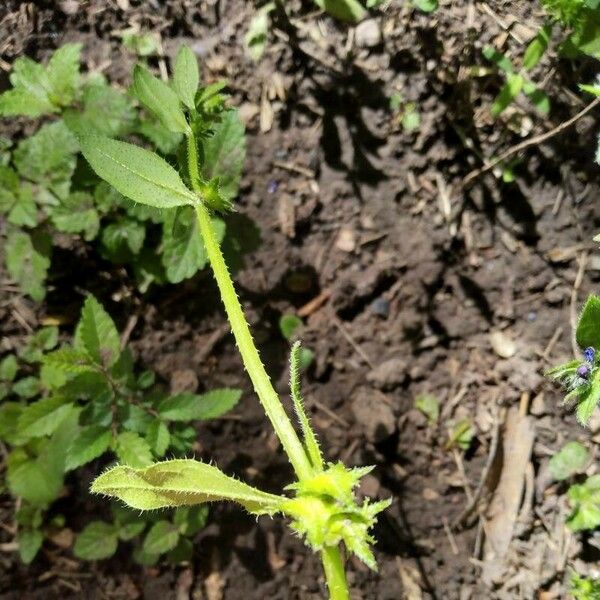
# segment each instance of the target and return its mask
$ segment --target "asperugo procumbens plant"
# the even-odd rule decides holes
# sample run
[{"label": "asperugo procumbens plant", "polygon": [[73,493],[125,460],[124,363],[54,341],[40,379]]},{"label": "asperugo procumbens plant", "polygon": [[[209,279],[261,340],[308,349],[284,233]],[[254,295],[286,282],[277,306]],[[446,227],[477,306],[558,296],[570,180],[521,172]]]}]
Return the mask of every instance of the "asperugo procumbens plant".
[{"label": "asperugo procumbens plant", "polygon": [[[17,354],[5,357],[0,364],[0,440],[11,448],[7,461],[6,482],[12,495],[19,499],[16,519],[18,526],[17,539],[22,560],[27,563],[34,559],[45,537],[52,538],[65,525],[64,518],[55,514],[49,522],[46,516],[47,510],[64,492],[65,476],[106,454],[116,456],[121,463],[136,467],[143,467],[164,456],[185,456],[192,448],[197,434],[191,421],[216,418],[236,405],[241,395],[241,390],[224,388],[202,394],[188,393],[168,394],[155,384],[155,374],[151,371],[136,372],[131,351],[126,347],[121,349],[118,331],[110,316],[92,295],[85,301],[72,343],[58,348],[58,330],[55,326],[43,328],[31,336]],[[74,548],[76,556],[88,560],[106,558],[116,551],[118,540],[130,540],[147,530],[147,534],[135,551],[135,559],[146,564],[153,562],[162,554],[168,553],[175,559],[192,546],[188,539],[207,515],[205,509],[179,509],[170,521],[163,517],[140,521],[133,512],[114,506],[112,522],[92,520],[77,538]]]},{"label": "asperugo procumbens plant", "polygon": [[371,568],[377,567],[370,547],[373,540],[369,533],[378,513],[390,505],[390,500],[371,503],[368,499],[359,505],[353,493],[360,479],[372,468],[347,469],[342,463],[329,464],[325,462],[304,408],[300,392],[298,365],[300,346],[294,344],[291,354],[291,395],[303,436],[298,436],[262,364],[223,257],[213,219],[215,213],[232,210],[232,199],[225,192],[218,177],[205,176],[205,145],[215,124],[228,117],[223,102],[207,102],[206,93],[199,88],[199,72],[195,55],[186,47],[182,47],[177,56],[171,84],[161,81],[145,70],[136,70],[134,81],[140,100],[172,131],[182,133],[186,139],[186,152],[181,152],[180,173],[160,157],[138,146],[95,135],[79,137],[83,154],[97,174],[134,202],[175,213],[176,219],[195,222],[219,288],[222,300],[245,367],[260,401],[293,467],[297,480],[286,488],[294,493],[292,497],[264,492],[225,474],[215,466],[194,460],[170,460],[142,468],[120,465],[110,469],[92,482],[92,492],[119,498],[136,509],[149,510],[173,506],[187,506],[221,500],[235,501],[256,515],[280,513],[291,519],[291,528],[302,536],[313,550],[321,553],[330,594],[336,600],[349,598],[339,546],[341,542]]}]

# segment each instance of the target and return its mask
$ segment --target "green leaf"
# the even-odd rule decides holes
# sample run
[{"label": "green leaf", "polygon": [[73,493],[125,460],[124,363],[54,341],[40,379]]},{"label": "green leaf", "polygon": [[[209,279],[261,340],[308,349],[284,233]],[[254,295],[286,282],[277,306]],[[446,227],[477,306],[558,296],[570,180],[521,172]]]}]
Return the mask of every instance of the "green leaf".
[{"label": "green leaf", "polygon": [[[162,261],[168,281],[172,283],[178,283],[193,276],[199,270],[205,267],[208,260],[195,214],[191,207],[184,207],[177,211],[172,211],[166,215],[163,227],[163,246]],[[213,223],[217,240],[219,244],[225,235],[225,227],[223,221],[213,218]]]},{"label": "green leaf", "polygon": [[15,61],[12,72],[9,78],[13,88],[0,95],[0,116],[25,116],[33,118],[46,114],[58,112],[58,107],[50,100],[47,89],[49,84],[45,69],[39,64],[27,57],[20,57]]},{"label": "green leaf", "polygon": [[18,365],[16,357],[13,355],[9,355],[0,361],[0,380],[9,382],[14,380],[16,375],[18,371]]},{"label": "green leaf", "polygon": [[64,197],[69,193],[72,177],[75,169],[78,146],[77,140],[73,134],[62,121],[44,125],[33,135],[20,142],[14,154],[14,162],[18,172],[23,177],[42,186],[60,197]]},{"label": "green leaf", "polygon": [[565,44],[575,49],[580,53],[586,54],[595,58],[600,58],[600,11],[589,8],[583,8],[578,17],[577,23],[572,34],[570,35]]},{"label": "green leaf", "polygon": [[528,45],[523,58],[523,68],[526,70],[531,70],[537,65],[546,51],[548,46],[549,40],[552,30],[552,25],[548,23],[542,27],[532,42]]},{"label": "green leaf", "polygon": [[285,314],[280,317],[279,322],[279,327],[283,337],[289,341],[293,338],[295,333],[303,324],[302,320],[294,314]]},{"label": "green leaf", "polygon": [[63,114],[63,118],[68,127],[78,135],[93,134],[111,137],[122,137],[129,133],[134,127],[136,114],[130,99],[125,94],[110,86],[102,78],[87,85],[83,93],[83,108],[79,110],[68,110]]},{"label": "green leaf", "polygon": [[153,75],[144,67],[137,65],[134,70],[133,78],[134,82],[133,88],[137,97],[163,124],[168,129],[173,132],[180,133],[188,133],[190,129],[180,105],[180,101],[177,94],[165,83]]},{"label": "green leaf", "polygon": [[431,394],[421,394],[415,398],[415,407],[427,417],[430,425],[433,425],[437,423],[439,416],[439,402],[437,398]]},{"label": "green leaf", "polygon": [[32,117],[58,112],[59,107],[68,105],[72,103],[78,91],[79,81],[79,60],[81,48],[81,44],[65,44],[55,52],[50,60],[47,68],[26,57],[21,57],[15,61],[10,78],[13,88],[0,96],[0,115],[7,116],[15,116],[20,115]]},{"label": "green leaf", "polygon": [[182,506],[222,500],[237,501],[249,511],[260,514],[277,512],[281,503],[284,498],[263,492],[226,475],[214,466],[192,460],[181,459],[158,463],[143,469],[135,469],[124,466],[115,467],[96,478],[91,487],[91,492],[117,497],[133,508],[148,510],[171,506]]},{"label": "green leaf", "polygon": [[182,141],[182,134],[178,133],[173,133],[163,126],[161,122],[152,118],[146,118],[140,121],[136,128],[136,132],[148,139],[162,155],[175,154]]},{"label": "green leaf", "polygon": [[143,467],[152,463],[152,456],[150,448],[147,442],[136,433],[130,431],[126,431],[117,436],[115,452],[120,461],[126,465],[133,467]]},{"label": "green leaf", "polygon": [[8,222],[17,225],[29,227],[35,227],[38,223],[38,210],[34,198],[34,191],[32,185],[23,182],[8,213]]},{"label": "green leaf", "polygon": [[179,533],[176,527],[171,522],[164,520],[155,522],[144,539],[143,546],[143,551],[148,554],[154,554],[158,555],[163,554],[173,549],[177,545],[179,538]]},{"label": "green leaf", "polygon": [[175,60],[172,85],[180,100],[190,109],[195,109],[195,97],[199,84],[199,72],[197,59],[193,51],[187,46],[183,45],[179,50]]},{"label": "green leaf", "polygon": [[544,91],[538,88],[532,83],[526,81],[523,86],[523,92],[534,105],[539,112],[545,115],[549,113],[551,106],[550,99]]},{"label": "green leaf", "polygon": [[77,94],[79,86],[79,68],[80,56],[82,45],[78,43],[72,43],[70,44],[65,44],[56,50],[49,62],[47,69],[48,80],[50,85],[49,96],[50,100],[55,104],[61,106],[68,106],[73,102]]},{"label": "green leaf", "polygon": [[566,522],[573,531],[580,531],[590,529],[594,529],[600,525],[600,473],[590,477],[582,484],[577,484],[570,487],[567,494],[572,507],[572,511]]},{"label": "green leaf", "polygon": [[24,408],[22,404],[18,402],[2,402],[0,405],[0,440],[4,441],[15,446],[24,442],[17,432],[17,426],[18,420]]},{"label": "green leaf", "polygon": [[95,297],[91,295],[85,299],[80,320],[77,326],[75,337],[76,341],[76,347],[84,349],[94,361],[97,364],[109,367],[116,363],[120,354],[120,340],[115,324],[109,315]]},{"label": "green leaf", "polygon": [[576,411],[577,420],[586,427],[594,411],[600,402],[600,370],[597,370],[595,373],[591,382],[579,396]]},{"label": "green leaf", "polygon": [[166,425],[161,421],[156,420],[147,427],[146,439],[155,455],[162,458],[170,444],[170,434]]},{"label": "green leaf", "polygon": [[44,298],[46,289],[44,285],[47,272],[50,265],[51,245],[50,235],[43,231],[35,231],[30,234],[17,230],[10,230],[8,236],[5,247],[5,257],[7,270],[11,278],[17,282],[22,291],[30,296],[34,301],[41,302]]},{"label": "green leaf", "polygon": [[161,417],[168,420],[173,421],[208,420],[221,416],[233,408],[238,402],[241,396],[241,390],[224,388],[214,390],[200,395],[188,393],[181,394],[167,398],[160,402],[157,409]]},{"label": "green leaf", "polygon": [[577,343],[582,349],[590,346],[600,350],[600,297],[591,294],[586,301],[578,321],[576,332],[576,339]]},{"label": "green leaf", "polygon": [[38,378],[34,376],[28,376],[14,383],[12,390],[14,393],[22,398],[28,399],[32,398],[37,395],[40,391],[40,383]]},{"label": "green leaf", "polygon": [[264,53],[268,37],[269,27],[269,13],[275,9],[275,2],[269,2],[257,10],[251,20],[247,31],[244,37],[244,41],[248,52],[254,61],[258,61]]},{"label": "green leaf", "polygon": [[579,84],[579,88],[583,91],[591,94],[597,97],[600,97],[600,85],[596,84]]},{"label": "green leaf", "polygon": [[100,222],[99,216],[94,206],[94,201],[92,196],[85,192],[75,192],[61,200],[60,204],[52,210],[51,215],[52,221],[58,230],[69,233],[81,233],[87,242],[95,238],[99,230]]},{"label": "green leaf", "polygon": [[356,0],[313,0],[322,10],[324,10],[337,19],[351,23],[356,23],[362,20],[367,15],[366,11],[360,3]]},{"label": "green leaf", "polygon": [[522,90],[524,83],[524,79],[522,75],[518,74],[507,74],[507,81],[496,98],[491,108],[492,117],[498,117],[510,104],[518,95]]},{"label": "green leaf", "polygon": [[426,13],[430,13],[438,9],[438,0],[411,0],[413,5],[416,8]]},{"label": "green leaf", "polygon": [[203,149],[204,161],[201,173],[204,179],[208,181],[216,177],[219,183],[219,193],[227,200],[233,200],[237,194],[246,153],[245,128],[236,110],[230,110],[225,113],[221,122],[213,127],[214,132],[212,136],[201,141]]},{"label": "green leaf", "polygon": [[133,145],[98,136],[86,136],[81,138],[81,145],[83,154],[97,174],[130,199],[143,204],[160,208],[171,208],[176,206],[193,205],[197,203],[196,197],[184,184],[176,170],[165,161],[153,153]]},{"label": "green leaf", "polygon": [[108,450],[112,437],[111,431],[105,427],[97,425],[92,425],[82,429],[69,446],[65,467],[66,471],[75,469],[87,463],[100,456]]},{"label": "green leaf", "polygon": [[483,56],[489,61],[494,63],[497,67],[503,71],[508,74],[514,73],[514,68],[510,60],[502,53],[498,51],[494,48],[490,46],[485,46],[482,51]]},{"label": "green leaf", "polygon": [[123,44],[128,50],[141,57],[150,56],[157,53],[159,46],[156,36],[151,33],[137,33],[134,31],[129,30],[122,33]]},{"label": "green leaf", "polygon": [[468,450],[475,435],[475,430],[471,422],[467,417],[457,422],[449,432],[449,438],[445,446],[447,449],[456,445],[457,446],[464,451]]},{"label": "green leaf", "polygon": [[30,564],[37,554],[43,543],[43,533],[38,529],[19,529],[17,536],[17,541],[19,549],[20,558],[24,564]]},{"label": "green leaf", "polygon": [[123,264],[132,261],[136,255],[140,252],[143,246],[146,234],[146,227],[138,221],[124,217],[108,225],[102,229],[101,237],[102,247],[102,254],[112,262],[119,264]]},{"label": "green leaf", "polygon": [[58,344],[58,328],[55,326],[48,326],[40,329],[28,338],[26,344],[19,352],[19,357],[23,360],[30,363],[40,362],[43,358],[44,352],[53,348]]},{"label": "green leaf", "polygon": [[83,351],[68,347],[57,350],[44,356],[44,364],[64,374],[83,373],[98,369],[87,353]]},{"label": "green leaf", "polygon": [[43,436],[52,434],[58,427],[72,408],[72,403],[64,397],[60,396],[55,396],[40,400],[27,406],[21,415],[18,422],[18,428],[19,434],[30,438]]},{"label": "green leaf", "polygon": [[549,462],[549,469],[552,476],[555,480],[564,480],[581,471],[585,468],[589,460],[588,450],[582,444],[576,441],[571,441],[564,445],[559,452],[552,457]]},{"label": "green leaf", "polygon": [[205,527],[209,512],[208,506],[204,505],[198,505],[194,506],[188,507],[187,506],[177,508],[174,513],[173,522],[177,527],[181,534],[187,536],[192,536]]},{"label": "green leaf", "polygon": [[10,490],[14,496],[22,498],[35,505],[47,505],[58,497],[63,483],[62,476],[53,469],[48,469],[44,463],[38,460],[29,458],[23,450],[16,450],[10,454],[7,463],[7,482]]},{"label": "green leaf", "polygon": [[116,552],[118,544],[118,537],[116,529],[114,525],[101,521],[91,521],[77,537],[74,546],[73,551],[76,557],[86,560],[101,560],[111,557]]}]

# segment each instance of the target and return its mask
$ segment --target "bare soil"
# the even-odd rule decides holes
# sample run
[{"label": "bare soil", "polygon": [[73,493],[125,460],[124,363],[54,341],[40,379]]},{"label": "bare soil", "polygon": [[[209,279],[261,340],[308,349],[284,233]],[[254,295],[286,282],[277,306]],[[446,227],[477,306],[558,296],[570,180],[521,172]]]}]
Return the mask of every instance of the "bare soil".
[{"label": "bare soil", "polygon": [[[489,172],[465,187],[462,179],[489,157],[530,135],[549,130],[584,107],[574,85],[594,76],[594,64],[545,58],[535,75],[554,101],[549,117],[542,117],[524,101],[497,122],[488,113],[502,81],[468,76],[470,66],[483,63],[481,47],[494,42],[517,60],[544,17],[527,2],[440,2],[440,10],[427,16],[396,2],[373,20],[370,31],[350,30],[315,12],[309,3],[289,2],[293,23],[277,17],[264,57],[257,66],[244,54],[243,39],[253,6],[243,0],[114,2],[8,2],[0,10],[0,69],[24,53],[40,60],[65,41],[83,41],[86,66],[103,69],[112,80],[126,84],[135,58],[120,46],[115,33],[130,26],[159,33],[168,59],[182,42],[190,43],[201,59],[205,81],[226,77],[248,127],[248,157],[236,212],[227,227],[250,250],[235,267],[235,278],[263,357],[283,394],[287,394],[286,345],[276,324],[281,313],[301,310],[307,320],[301,337],[316,359],[305,378],[305,396],[328,458],[376,466],[363,491],[374,497],[395,499],[376,527],[378,574],[351,559],[348,566],[353,599],[565,598],[569,568],[588,573],[599,556],[594,536],[572,536],[563,525],[567,510],[563,488],[552,483],[547,473],[548,458],[565,442],[576,438],[593,447],[599,422],[584,431],[561,401],[561,393],[541,376],[546,368],[572,356],[572,320],[583,299],[598,283],[600,264],[592,238],[599,229],[597,166],[593,163],[597,112],[592,112],[568,131],[525,153],[511,184]],[[42,307],[6,292],[0,311],[2,332],[14,347],[26,332],[14,316],[15,305],[34,327],[46,316],[63,315],[75,321],[85,289],[99,295],[122,327],[135,316],[131,341],[139,359],[176,388],[195,375],[204,389],[227,384],[244,388],[243,400],[229,417],[198,427],[199,455],[268,490],[280,491],[292,474],[250,388],[226,323],[210,273],[205,272],[177,287],[156,288],[141,297],[126,274],[80,251],[69,253]],[[29,569],[19,564],[17,555],[0,551],[0,598],[295,599],[323,598],[325,590],[320,564],[279,519],[253,519],[233,507],[214,507],[209,526],[198,535],[194,559],[189,565],[146,568],[135,565],[126,545],[113,560],[92,564],[76,562],[70,551],[50,547]],[[536,430],[533,450],[527,458],[527,485],[520,511],[500,576],[491,586],[482,579],[487,501],[503,468],[502,443],[505,414],[517,406]],[[72,480],[62,509],[77,526],[100,508],[85,492],[88,481]],[[449,423],[469,417],[476,428],[475,442],[466,454],[445,447]],[[413,133],[404,131],[388,106],[394,92],[418,107],[422,123]],[[441,401],[441,418],[433,428],[414,406],[416,396],[430,392]],[[455,527],[477,489],[492,447],[500,445],[476,509]],[[12,501],[2,495],[0,542],[11,542]],[[22,135],[20,127],[7,125],[5,135]]]}]

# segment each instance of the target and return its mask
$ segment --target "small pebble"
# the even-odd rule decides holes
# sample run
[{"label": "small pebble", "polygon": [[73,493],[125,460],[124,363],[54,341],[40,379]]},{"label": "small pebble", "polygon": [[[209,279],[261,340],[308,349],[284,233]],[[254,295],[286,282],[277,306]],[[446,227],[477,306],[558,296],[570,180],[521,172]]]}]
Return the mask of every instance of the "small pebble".
[{"label": "small pebble", "polygon": [[389,317],[390,311],[390,302],[386,299],[382,297],[378,297],[371,303],[370,308],[372,313],[378,316],[385,318]]},{"label": "small pebble", "polygon": [[270,194],[274,194],[277,190],[279,185],[277,181],[272,180],[268,182],[267,188],[267,192]]}]

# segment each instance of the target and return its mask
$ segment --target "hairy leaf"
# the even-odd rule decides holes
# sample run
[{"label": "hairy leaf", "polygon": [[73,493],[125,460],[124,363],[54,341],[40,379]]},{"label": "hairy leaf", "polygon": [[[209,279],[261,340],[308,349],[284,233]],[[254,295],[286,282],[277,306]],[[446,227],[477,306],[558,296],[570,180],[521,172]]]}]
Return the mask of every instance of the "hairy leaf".
[{"label": "hairy leaf", "polygon": [[199,83],[199,72],[197,59],[193,51],[187,46],[183,45],[178,52],[175,61],[173,76],[173,87],[182,102],[190,109],[195,109],[195,97]]},{"label": "hairy leaf", "polygon": [[86,136],[81,138],[81,145],[83,154],[97,174],[124,195],[137,202],[159,208],[171,208],[177,206],[192,205],[197,202],[195,195],[186,187],[176,170],[165,161],[153,153],[133,145],[98,136]]},{"label": "hairy leaf", "polygon": [[137,97],[163,124],[166,128],[173,132],[180,133],[187,133],[190,129],[180,105],[180,101],[177,94],[165,83],[153,75],[144,67],[137,65],[134,70],[134,90]]},{"label": "hairy leaf", "polygon": [[143,469],[135,469],[124,466],[117,466],[96,478],[91,487],[91,491],[119,498],[132,507],[142,510],[148,510],[171,506],[183,506],[213,501],[226,500],[238,502],[250,512],[259,513],[272,513],[277,512],[283,498],[263,492],[224,474],[216,467],[192,460],[183,459],[158,463]]}]

